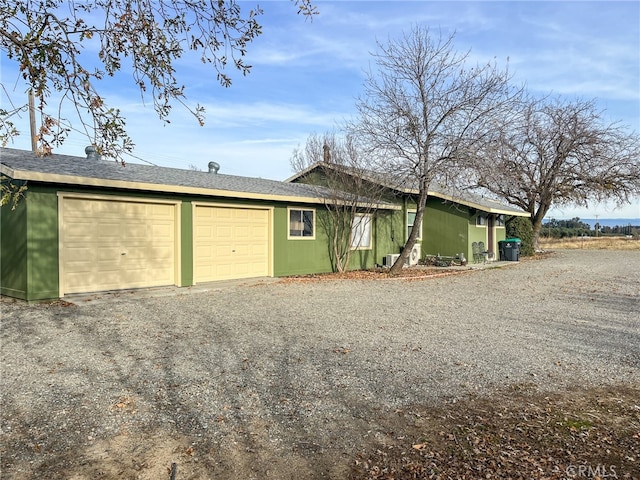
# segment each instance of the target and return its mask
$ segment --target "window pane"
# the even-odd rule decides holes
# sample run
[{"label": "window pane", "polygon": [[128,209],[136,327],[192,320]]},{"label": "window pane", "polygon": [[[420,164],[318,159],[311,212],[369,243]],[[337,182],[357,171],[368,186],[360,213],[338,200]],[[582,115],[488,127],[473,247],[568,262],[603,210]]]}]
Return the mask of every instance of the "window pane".
[{"label": "window pane", "polygon": [[290,210],[290,236],[301,236],[303,231],[302,218],[301,219],[302,213],[300,210]]},{"label": "window pane", "polygon": [[314,211],[306,210],[302,211],[303,219],[303,231],[302,236],[313,236],[314,232],[313,231],[313,215]]},{"label": "window pane", "polygon": [[314,237],[314,210],[307,210],[291,209],[289,212],[289,237]]},{"label": "window pane", "polygon": [[[407,212],[407,236],[406,238],[408,239],[413,229],[417,212]],[[422,232],[420,226],[418,226],[419,231],[418,232],[417,239],[421,239],[422,237]]]},{"label": "window pane", "polygon": [[354,222],[352,226],[351,239],[351,248],[369,248],[371,245],[371,216],[358,215],[354,218]]}]

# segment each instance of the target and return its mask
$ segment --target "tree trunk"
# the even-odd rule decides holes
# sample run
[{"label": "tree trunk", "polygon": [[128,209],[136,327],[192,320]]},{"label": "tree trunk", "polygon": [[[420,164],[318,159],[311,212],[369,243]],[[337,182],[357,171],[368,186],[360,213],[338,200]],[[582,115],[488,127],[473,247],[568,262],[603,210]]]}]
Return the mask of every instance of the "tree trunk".
[{"label": "tree trunk", "polygon": [[391,268],[389,274],[394,275],[398,275],[404,266],[406,260],[409,256],[412,249],[416,242],[422,226],[428,191],[428,185],[426,186],[421,186],[418,201],[415,220],[414,221],[414,227],[401,252],[399,257]]},{"label": "tree trunk", "polygon": [[539,245],[539,238],[542,228],[542,219],[534,220],[532,217],[531,222],[532,220],[533,240],[533,245],[534,251],[538,251],[540,250]]},{"label": "tree trunk", "polygon": [[550,205],[543,204],[539,204],[536,211],[534,206],[530,211],[531,215],[531,219],[533,234],[533,245],[534,251],[539,251],[539,239],[542,229],[542,222],[550,207]]}]

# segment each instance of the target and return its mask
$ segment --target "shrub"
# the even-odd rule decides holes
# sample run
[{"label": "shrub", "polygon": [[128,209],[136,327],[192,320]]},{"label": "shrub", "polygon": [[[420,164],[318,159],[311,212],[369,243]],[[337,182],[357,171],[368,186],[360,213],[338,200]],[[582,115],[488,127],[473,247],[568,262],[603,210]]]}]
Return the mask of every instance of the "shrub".
[{"label": "shrub", "polygon": [[533,240],[533,229],[530,219],[523,217],[514,217],[506,223],[506,232],[507,238],[518,238],[521,240],[520,251],[520,256],[532,256],[535,252]]}]

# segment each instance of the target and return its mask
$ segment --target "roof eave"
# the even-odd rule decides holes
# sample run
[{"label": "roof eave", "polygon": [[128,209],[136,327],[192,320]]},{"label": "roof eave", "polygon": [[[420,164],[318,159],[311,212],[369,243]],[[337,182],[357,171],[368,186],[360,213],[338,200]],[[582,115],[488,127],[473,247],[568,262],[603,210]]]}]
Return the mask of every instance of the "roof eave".
[{"label": "roof eave", "polygon": [[[255,200],[261,200],[308,204],[325,204],[327,200],[321,197],[308,197],[296,195],[290,195],[270,194],[216,189],[176,185],[148,183],[80,176],[36,172],[13,169],[5,165],[0,164],[0,173],[14,180],[28,181],[46,183],[122,189],[163,193],[172,193],[213,196],[227,198],[237,198]],[[396,206],[378,204],[376,208],[394,210]],[[358,206],[362,208],[363,204]]]},{"label": "roof eave", "polygon": [[530,213],[522,211],[492,207],[475,202],[450,195],[445,194],[441,192],[430,191],[427,196],[433,196],[469,207],[489,213],[515,216],[530,217]]}]

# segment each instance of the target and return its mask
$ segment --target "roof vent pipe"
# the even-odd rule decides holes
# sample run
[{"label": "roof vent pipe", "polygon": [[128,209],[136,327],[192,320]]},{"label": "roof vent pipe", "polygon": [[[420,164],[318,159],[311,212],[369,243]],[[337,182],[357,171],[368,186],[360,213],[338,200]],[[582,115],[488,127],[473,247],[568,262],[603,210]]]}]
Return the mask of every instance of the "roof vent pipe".
[{"label": "roof vent pipe", "polygon": [[85,147],[85,152],[88,160],[100,160],[101,156],[99,154],[97,149],[95,145]]},{"label": "roof vent pipe", "polygon": [[210,173],[217,174],[220,168],[220,165],[217,163],[213,161],[212,161],[208,163],[209,174]]}]

